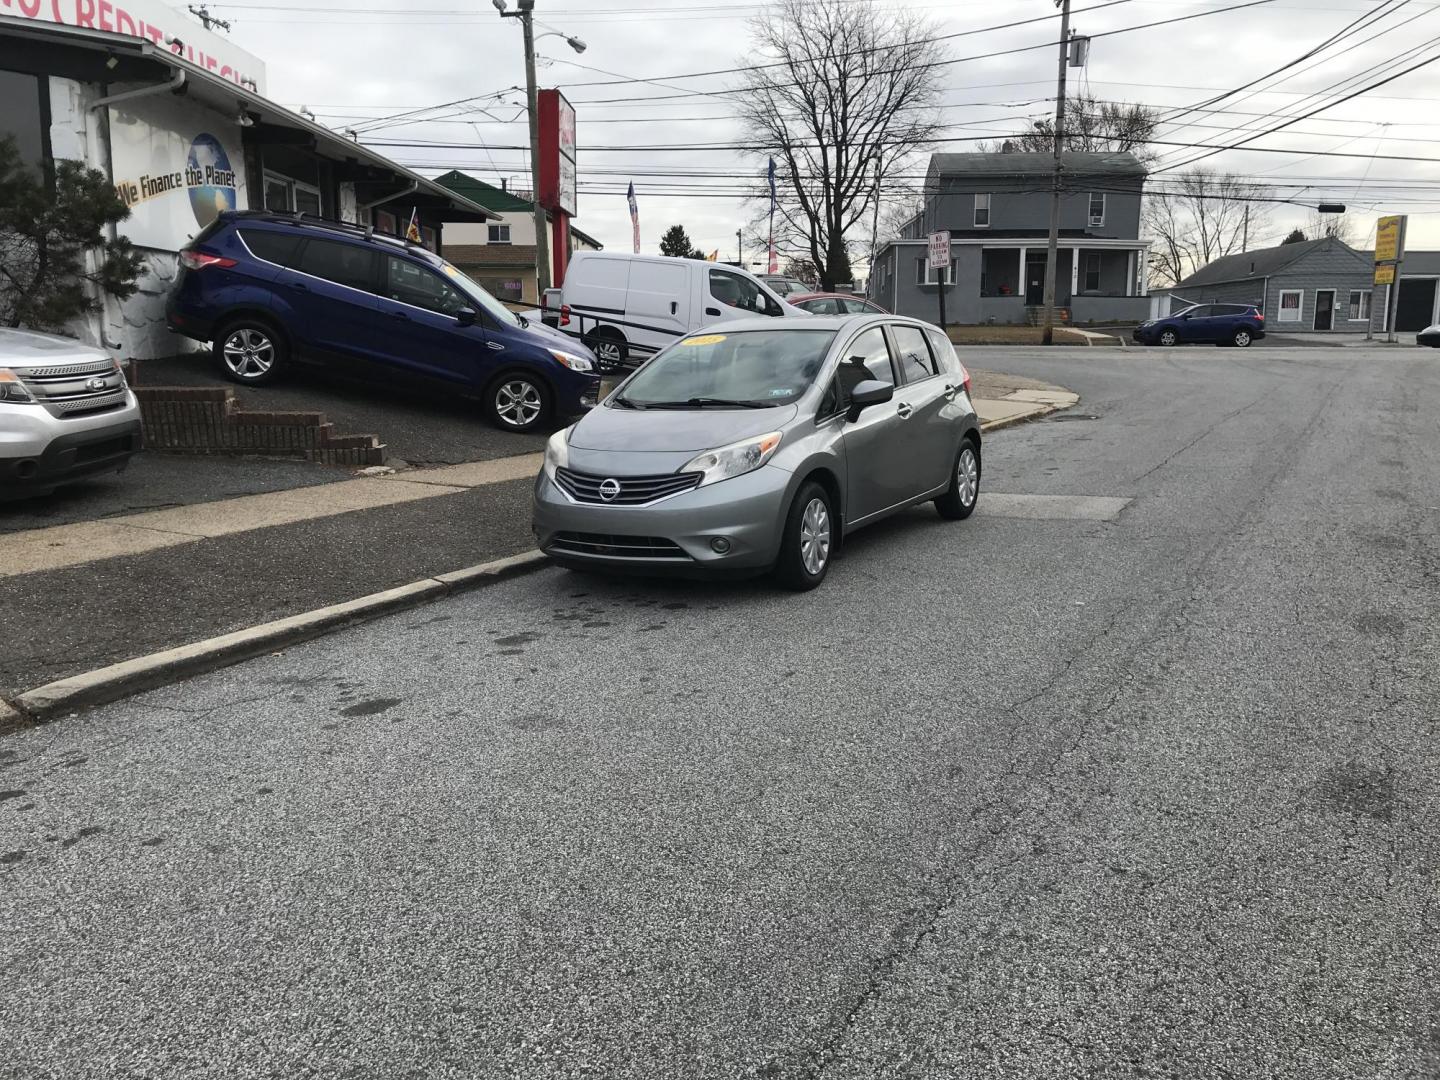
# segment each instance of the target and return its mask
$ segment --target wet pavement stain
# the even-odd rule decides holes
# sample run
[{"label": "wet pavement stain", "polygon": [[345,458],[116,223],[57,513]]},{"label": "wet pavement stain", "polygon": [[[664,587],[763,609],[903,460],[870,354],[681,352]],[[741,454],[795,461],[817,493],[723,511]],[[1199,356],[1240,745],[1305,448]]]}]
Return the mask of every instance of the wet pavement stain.
[{"label": "wet pavement stain", "polygon": [[28,793],[24,790],[6,790],[0,792],[0,803],[13,799],[22,797]]},{"label": "wet pavement stain", "polygon": [[584,629],[604,628],[612,625],[609,621],[597,620],[596,621],[588,622],[581,624]]},{"label": "wet pavement stain", "polygon": [[375,715],[389,710],[402,703],[402,699],[393,699],[383,698],[360,702],[340,711],[340,715],[348,717],[357,717]]},{"label": "wet pavement stain", "polygon": [[664,629],[667,624],[661,623],[652,624],[642,627],[639,632],[652,632]]},{"label": "wet pavement stain", "polygon": [[164,843],[165,838],[157,836],[141,841],[139,846],[152,847],[158,846]]},{"label": "wet pavement stain", "polygon": [[503,647],[512,647],[525,645],[541,639],[543,635],[531,632],[522,632],[515,634],[496,638],[494,644]]},{"label": "wet pavement stain", "polygon": [[97,826],[83,827],[73,836],[66,838],[61,843],[61,848],[66,849],[70,848],[81,842],[85,838],[105,833],[106,830],[102,827]]},{"label": "wet pavement stain", "polygon": [[26,854],[26,850],[19,850],[0,854],[0,865],[10,865],[22,861]]},{"label": "wet pavement stain", "polygon": [[558,718],[536,713],[510,718],[504,718],[504,722],[509,726],[517,730],[532,733],[553,730],[563,727],[563,722]]},{"label": "wet pavement stain", "polygon": [[1373,613],[1359,616],[1353,621],[1357,630],[1368,635],[1387,637],[1398,637],[1403,633],[1405,625],[1404,620],[1397,616],[1386,614]]},{"label": "wet pavement stain", "polygon": [[662,605],[664,609],[673,611],[680,610],[687,610],[690,606],[686,603],[682,602],[673,602]]},{"label": "wet pavement stain", "polygon": [[1393,817],[1397,786],[1394,770],[1356,763],[1333,767],[1320,781],[1316,789],[1321,797],[1337,810],[1389,823]]}]

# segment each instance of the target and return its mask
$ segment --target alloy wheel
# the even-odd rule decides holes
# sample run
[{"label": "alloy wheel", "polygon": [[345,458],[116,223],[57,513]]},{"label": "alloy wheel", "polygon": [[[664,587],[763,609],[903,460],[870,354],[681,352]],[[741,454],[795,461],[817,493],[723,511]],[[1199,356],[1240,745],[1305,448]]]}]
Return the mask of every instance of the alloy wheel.
[{"label": "alloy wheel", "polygon": [[534,422],[543,410],[543,399],[539,390],[533,383],[519,379],[513,379],[500,385],[495,396],[495,411],[502,421],[511,427],[524,427]]},{"label": "alloy wheel", "polygon": [[242,379],[259,377],[268,373],[274,364],[275,356],[275,345],[264,332],[249,327],[235,331],[226,338],[222,348],[223,361],[232,373]]},{"label": "alloy wheel", "polygon": [[1248,331],[1244,330],[1240,330],[1235,333],[1234,342],[1237,347],[1247,347],[1251,341],[1251,337]]},{"label": "alloy wheel", "polygon": [[1160,336],[1159,340],[1162,345],[1167,346],[1171,346],[1175,344],[1177,340],[1176,334],[1171,330],[1165,330]]},{"label": "alloy wheel", "polygon": [[594,351],[598,359],[607,364],[618,364],[622,358],[619,343],[609,339],[603,339],[597,342]]},{"label": "alloy wheel", "polygon": [[973,449],[967,445],[961,451],[957,467],[957,491],[961,505],[966,508],[973,506],[978,495],[979,483],[979,473],[978,464]]},{"label": "alloy wheel", "polygon": [[800,533],[801,556],[806,572],[812,576],[818,576],[827,564],[831,545],[831,529],[828,509],[824,501],[817,497],[810,500],[805,509],[802,519]]}]

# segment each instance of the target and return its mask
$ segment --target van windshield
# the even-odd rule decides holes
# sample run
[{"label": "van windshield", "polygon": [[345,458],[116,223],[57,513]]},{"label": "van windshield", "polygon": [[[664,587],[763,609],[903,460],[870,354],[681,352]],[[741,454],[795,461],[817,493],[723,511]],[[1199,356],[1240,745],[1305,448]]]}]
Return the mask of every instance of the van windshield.
[{"label": "van windshield", "polygon": [[477,283],[451,264],[445,261],[442,265],[442,271],[453,285],[458,288],[470,299],[475,302],[478,308],[491,316],[503,326],[522,326],[519,317]]},{"label": "van windshield", "polygon": [[722,333],[707,333],[686,338],[657,355],[625,384],[622,393],[613,400],[622,407],[655,408],[760,408],[787,405],[801,397],[818,375],[836,331],[826,330],[775,329]]}]

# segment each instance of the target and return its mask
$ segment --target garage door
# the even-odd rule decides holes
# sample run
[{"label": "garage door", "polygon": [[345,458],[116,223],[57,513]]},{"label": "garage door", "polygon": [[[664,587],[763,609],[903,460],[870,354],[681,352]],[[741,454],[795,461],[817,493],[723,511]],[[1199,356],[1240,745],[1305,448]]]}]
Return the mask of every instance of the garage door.
[{"label": "garage door", "polygon": [[1407,280],[1402,277],[1398,302],[1396,321],[1396,330],[1413,332],[1423,329],[1431,324],[1435,297],[1436,283],[1435,279]]}]

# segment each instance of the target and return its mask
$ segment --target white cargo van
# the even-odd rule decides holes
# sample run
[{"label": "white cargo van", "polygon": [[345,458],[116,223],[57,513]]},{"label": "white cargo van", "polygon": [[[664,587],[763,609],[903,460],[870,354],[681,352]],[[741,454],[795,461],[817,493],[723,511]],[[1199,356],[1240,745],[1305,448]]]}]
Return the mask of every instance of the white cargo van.
[{"label": "white cargo van", "polygon": [[810,317],[808,313],[785,302],[756,276],[738,268],[701,260],[599,252],[579,252],[570,258],[562,289],[552,290],[549,314],[554,315],[554,292],[559,292],[559,329],[587,343],[606,369],[637,364],[682,336],[721,321],[752,317],[757,314],[781,317]]}]

